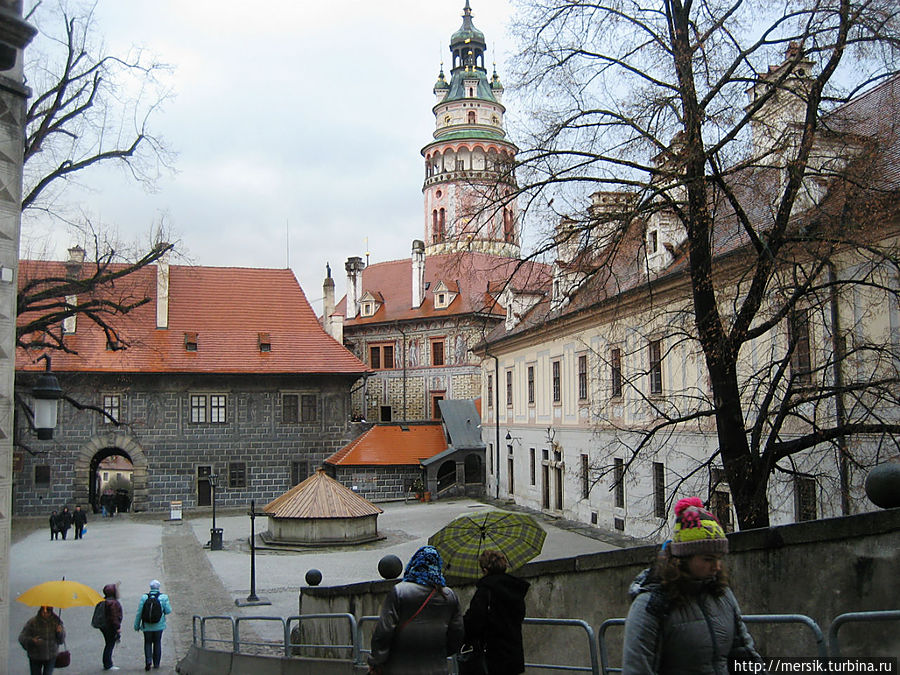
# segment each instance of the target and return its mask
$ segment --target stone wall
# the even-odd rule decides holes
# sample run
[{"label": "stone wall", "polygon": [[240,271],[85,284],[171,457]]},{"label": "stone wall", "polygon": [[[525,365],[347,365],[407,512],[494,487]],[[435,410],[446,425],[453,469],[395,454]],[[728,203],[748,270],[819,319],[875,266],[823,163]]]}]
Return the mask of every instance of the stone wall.
[{"label": "stone wall", "polygon": [[[900,596],[897,591],[897,571],[900,567],[900,508],[859,515],[729,534],[731,550],[727,560],[733,587],[744,614],[804,614],[814,619],[826,634],[832,619],[843,612],[900,609]],[[649,564],[657,552],[657,546],[644,546],[526,565],[515,573],[532,583],[527,599],[528,617],[578,618],[586,621],[597,631],[605,619],[626,616],[629,606],[628,587],[635,575]],[[299,603],[299,613],[350,612],[358,617],[376,614],[393,581],[376,581],[346,586],[302,588]],[[587,666],[590,660],[584,631],[533,626],[525,626],[526,661]],[[896,622],[849,624],[839,632],[843,656],[896,656],[900,651],[900,632]],[[816,656],[815,642],[809,629],[792,626],[763,626],[755,624],[749,626],[763,656]],[[617,626],[608,633],[612,666],[620,665],[622,628]],[[474,591],[473,583],[452,584],[466,607]],[[321,638],[336,640],[323,624]]]},{"label": "stone wall", "polygon": [[409,492],[410,487],[415,480],[422,477],[422,471],[417,466],[381,466],[373,467],[343,466],[331,467],[330,472],[336,480],[370,501],[375,501],[404,498]]}]

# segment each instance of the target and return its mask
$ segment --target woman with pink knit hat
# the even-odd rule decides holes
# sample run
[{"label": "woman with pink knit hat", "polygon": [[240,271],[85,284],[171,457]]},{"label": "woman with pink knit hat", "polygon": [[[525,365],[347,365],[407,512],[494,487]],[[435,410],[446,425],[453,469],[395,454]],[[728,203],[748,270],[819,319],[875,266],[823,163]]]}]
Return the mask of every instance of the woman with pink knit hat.
[{"label": "woman with pink knit hat", "polygon": [[728,540],[716,517],[705,509],[699,497],[690,497],[676,502],[673,539],[664,543],[653,569],[644,570],[634,581],[629,591],[633,601],[626,620],[622,675],[700,675],[705,674],[728,675],[730,660],[762,663],[743,621],[738,604],[729,586],[721,560],[728,551]]}]

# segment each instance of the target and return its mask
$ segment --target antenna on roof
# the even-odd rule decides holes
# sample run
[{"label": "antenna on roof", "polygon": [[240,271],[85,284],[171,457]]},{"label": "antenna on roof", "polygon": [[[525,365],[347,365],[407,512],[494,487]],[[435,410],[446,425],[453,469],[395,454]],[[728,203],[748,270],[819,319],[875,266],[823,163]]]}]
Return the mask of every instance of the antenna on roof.
[{"label": "antenna on roof", "polygon": [[369,265],[369,258],[370,254],[369,249],[369,241],[367,236],[365,239],[365,245],[366,267],[370,266]]},{"label": "antenna on roof", "polygon": [[289,225],[289,219],[286,219],[285,229],[286,243],[286,248],[285,246],[286,254],[286,268],[290,270],[290,248]]}]

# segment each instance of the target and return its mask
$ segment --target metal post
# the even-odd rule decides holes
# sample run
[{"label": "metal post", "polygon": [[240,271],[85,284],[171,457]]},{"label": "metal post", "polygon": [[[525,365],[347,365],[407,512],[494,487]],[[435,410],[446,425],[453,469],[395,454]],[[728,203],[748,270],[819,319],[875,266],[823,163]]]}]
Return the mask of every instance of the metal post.
[{"label": "metal post", "polygon": [[254,602],[259,600],[256,594],[255,567],[255,500],[251,500],[250,514],[251,524],[251,530],[250,547],[251,555],[250,578],[250,593],[247,598],[247,602]]}]

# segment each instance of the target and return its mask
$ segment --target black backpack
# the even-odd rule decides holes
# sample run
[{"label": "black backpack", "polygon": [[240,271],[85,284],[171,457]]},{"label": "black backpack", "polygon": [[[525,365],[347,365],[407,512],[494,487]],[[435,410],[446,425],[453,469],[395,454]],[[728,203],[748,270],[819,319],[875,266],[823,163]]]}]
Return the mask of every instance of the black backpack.
[{"label": "black backpack", "polygon": [[91,623],[92,627],[102,630],[106,628],[107,621],[106,606],[106,601],[104,600],[95,605]]},{"label": "black backpack", "polygon": [[148,596],[143,606],[141,614],[141,620],[146,624],[154,624],[160,621],[163,615],[163,610],[159,598],[159,591],[151,591]]}]

